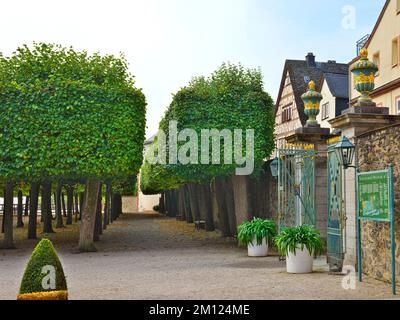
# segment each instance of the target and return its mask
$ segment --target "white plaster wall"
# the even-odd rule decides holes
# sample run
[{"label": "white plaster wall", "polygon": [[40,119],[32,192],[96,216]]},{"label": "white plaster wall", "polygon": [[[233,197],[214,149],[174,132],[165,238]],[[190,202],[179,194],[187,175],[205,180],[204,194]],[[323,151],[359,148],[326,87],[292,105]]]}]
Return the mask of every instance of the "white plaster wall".
[{"label": "white plaster wall", "polygon": [[137,197],[131,196],[123,196],[122,199],[122,209],[123,213],[134,213],[138,212],[137,207]]},{"label": "white plaster wall", "polygon": [[143,195],[141,192],[139,195],[139,204],[138,206],[139,212],[153,211],[153,208],[154,206],[159,204],[159,200],[161,196],[162,195]]},{"label": "white plaster wall", "polygon": [[[334,118],[335,118],[336,104],[336,98],[332,96],[331,91],[330,93],[329,87],[325,79],[321,88],[321,94],[323,95],[323,99],[321,100],[320,107],[320,112],[318,116],[317,115],[317,120],[323,128],[330,128],[332,132],[332,130],[331,126],[328,121]],[[327,103],[329,103],[329,116],[326,120],[322,120],[322,106]]]}]

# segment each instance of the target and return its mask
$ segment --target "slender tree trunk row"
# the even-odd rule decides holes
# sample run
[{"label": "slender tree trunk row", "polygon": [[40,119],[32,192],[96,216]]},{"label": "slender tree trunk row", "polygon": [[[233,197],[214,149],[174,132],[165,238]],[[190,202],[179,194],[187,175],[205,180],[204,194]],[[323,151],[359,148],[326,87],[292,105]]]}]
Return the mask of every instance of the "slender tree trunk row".
[{"label": "slender tree trunk row", "polygon": [[199,184],[197,183],[189,183],[177,190],[168,190],[162,193],[160,200],[160,208],[170,217],[176,217],[189,223],[204,221],[206,231],[214,231],[217,226],[223,237],[236,236],[238,225],[254,217],[268,218],[272,218],[271,207],[266,196],[269,187],[268,176],[265,174],[258,179],[253,179],[247,176],[218,177],[210,183]]}]

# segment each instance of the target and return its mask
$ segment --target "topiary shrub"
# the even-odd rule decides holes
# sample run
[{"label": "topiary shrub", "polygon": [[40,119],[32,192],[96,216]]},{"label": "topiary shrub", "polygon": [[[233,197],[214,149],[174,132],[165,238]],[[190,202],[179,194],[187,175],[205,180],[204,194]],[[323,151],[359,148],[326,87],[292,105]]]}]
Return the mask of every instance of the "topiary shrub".
[{"label": "topiary shrub", "polygon": [[154,207],[153,205],[153,211],[158,212],[160,212],[160,206],[159,205],[155,205]]},{"label": "topiary shrub", "polygon": [[62,266],[57,254],[50,240],[48,239],[42,239],[35,248],[27,264],[22,280],[18,297],[19,300],[37,300],[50,299],[52,300],[67,299],[67,285],[66,280]]}]

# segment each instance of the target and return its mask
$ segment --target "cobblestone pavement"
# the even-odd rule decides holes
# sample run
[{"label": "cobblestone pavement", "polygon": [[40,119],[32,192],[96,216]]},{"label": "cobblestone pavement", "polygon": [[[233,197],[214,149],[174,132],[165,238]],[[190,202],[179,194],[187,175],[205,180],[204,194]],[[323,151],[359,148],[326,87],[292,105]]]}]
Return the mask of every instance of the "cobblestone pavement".
[{"label": "cobblestone pavement", "polygon": [[[248,258],[244,248],[238,248],[234,239],[223,239],[215,232],[196,231],[193,225],[156,215],[142,215],[126,214],[105,231],[97,245],[98,252],[87,254],[74,254],[74,248],[77,242],[77,226],[68,228],[51,237],[62,260],[67,278],[71,299],[240,299],[392,299],[390,285],[367,277],[364,282],[354,290],[343,290],[342,285],[343,276],[328,275],[323,259],[315,262],[315,273],[307,275],[290,275],[285,272],[285,262],[280,262],[277,256],[262,258]],[[8,251],[0,249],[0,299],[15,299],[25,264],[36,241],[21,240],[15,241],[19,249]]]}]

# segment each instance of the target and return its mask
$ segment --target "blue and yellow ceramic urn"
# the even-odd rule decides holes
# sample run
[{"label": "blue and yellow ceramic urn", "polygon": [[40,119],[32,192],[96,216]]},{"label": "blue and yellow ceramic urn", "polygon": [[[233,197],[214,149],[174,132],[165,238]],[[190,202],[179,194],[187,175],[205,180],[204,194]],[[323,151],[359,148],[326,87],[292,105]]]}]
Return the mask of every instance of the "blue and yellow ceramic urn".
[{"label": "blue and yellow ceramic urn", "polygon": [[320,127],[316,119],[320,111],[320,103],[323,97],[321,93],[317,92],[315,88],[316,86],[314,81],[310,81],[308,85],[308,91],[301,96],[302,99],[304,103],[304,112],[308,117],[307,124],[306,122],[306,127]]},{"label": "blue and yellow ceramic urn", "polygon": [[364,47],[360,52],[360,60],[354,64],[354,65],[351,69],[352,74],[353,72],[355,89],[361,94],[358,100],[357,106],[370,106],[375,105],[370,96],[370,92],[374,90],[375,86],[375,76],[378,70],[378,68],[376,64],[368,60],[368,50]]}]

